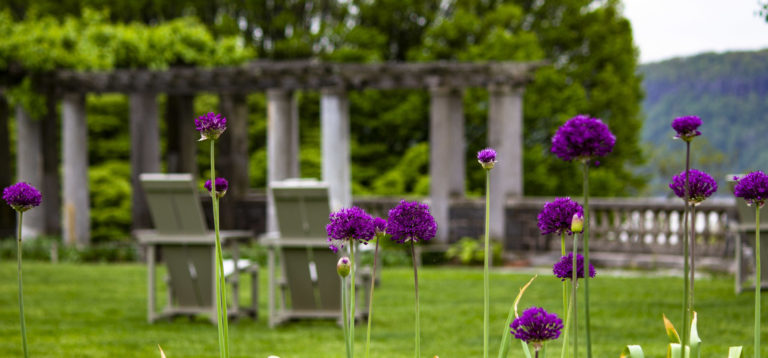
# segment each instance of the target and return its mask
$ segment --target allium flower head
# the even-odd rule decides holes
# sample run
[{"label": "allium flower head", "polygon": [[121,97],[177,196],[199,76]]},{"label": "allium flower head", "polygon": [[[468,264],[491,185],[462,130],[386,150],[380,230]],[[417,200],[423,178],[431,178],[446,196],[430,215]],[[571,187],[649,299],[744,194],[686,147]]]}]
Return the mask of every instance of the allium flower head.
[{"label": "allium flower head", "polygon": [[[228,189],[228,182],[225,178],[221,177],[217,177],[215,180],[215,195],[219,198],[223,197],[226,193]],[[203,186],[208,190],[209,194],[212,190],[211,180],[207,180]]]},{"label": "allium flower head", "polygon": [[386,234],[387,223],[388,222],[380,217],[376,217],[373,219],[373,223],[375,231],[376,236],[382,236]]},{"label": "allium flower head", "polygon": [[490,169],[494,168],[496,162],[496,158],[497,154],[495,150],[491,148],[485,148],[477,153],[477,157],[478,161],[484,169]]},{"label": "allium flower head", "polygon": [[375,233],[373,218],[362,209],[358,207],[352,207],[350,208],[343,208],[330,214],[329,218],[330,222],[326,227],[331,250],[337,252],[339,248],[343,248],[345,241],[351,241],[358,240],[364,243],[372,239]]},{"label": "allium flower head", "polygon": [[614,146],[616,138],[610,131],[607,125],[603,123],[600,119],[592,118],[586,115],[579,115],[565,122],[557,131],[552,140],[552,145],[551,152],[555,154],[563,160],[570,161],[574,159],[583,160],[589,160],[600,156],[604,156],[611,152]]},{"label": "allium flower head", "polygon": [[337,265],[337,272],[341,277],[345,277],[348,276],[351,270],[351,265],[350,261],[348,257],[344,256],[339,259]]},{"label": "allium flower head", "polygon": [[391,239],[399,243],[404,243],[410,241],[428,240],[432,238],[436,235],[437,226],[434,219],[429,210],[429,206],[415,201],[411,202],[402,200],[398,205],[389,211],[388,215],[387,234],[392,235]]},{"label": "allium flower head", "polygon": [[701,119],[696,116],[685,116],[683,117],[679,117],[674,119],[671,126],[677,133],[674,138],[683,139],[681,140],[689,141],[693,139],[693,137],[701,135],[701,132],[697,129],[702,123]]},{"label": "allium flower head", "polygon": [[734,178],[738,181],[734,188],[734,196],[743,198],[746,201],[748,205],[757,205],[762,208],[768,198],[768,175],[761,171],[755,171],[739,178]]},{"label": "allium flower head", "polygon": [[25,182],[20,182],[4,188],[2,197],[13,209],[19,212],[23,212],[40,205],[42,197],[39,191],[31,185]]},{"label": "allium flower head", "polygon": [[[712,195],[718,188],[717,182],[707,173],[694,169],[690,169],[688,177],[689,183],[689,203],[697,205]],[[670,189],[672,189],[676,196],[685,199],[685,170],[677,175],[674,176],[669,184]]]},{"label": "allium flower head", "polygon": [[545,203],[544,207],[538,215],[538,227],[542,235],[554,233],[559,234],[564,232],[570,235],[572,234],[571,227],[572,221],[574,214],[579,214],[583,215],[583,210],[582,206],[572,199],[566,197],[564,198],[556,198],[554,201]]},{"label": "allium flower head", "polygon": [[510,326],[511,332],[516,338],[528,343],[534,344],[534,347],[538,350],[543,342],[550,340],[554,340],[558,338],[564,326],[562,320],[553,313],[547,313],[543,308],[537,307],[532,307],[525,310],[522,315],[514,320]]},{"label": "allium flower head", "polygon": [[[567,279],[572,279],[573,275],[573,254],[571,251],[567,256],[562,256],[560,260],[553,265],[553,272],[556,277],[561,278],[561,282]],[[581,254],[577,254],[577,278],[584,278],[584,258]],[[589,269],[589,274],[591,278],[595,277],[596,273],[594,266],[590,262]]]},{"label": "allium flower head", "polygon": [[219,114],[213,112],[209,112],[195,120],[195,124],[197,131],[199,131],[201,135],[200,141],[204,141],[209,139],[214,140],[218,139],[221,134],[225,131],[227,122],[226,118]]}]

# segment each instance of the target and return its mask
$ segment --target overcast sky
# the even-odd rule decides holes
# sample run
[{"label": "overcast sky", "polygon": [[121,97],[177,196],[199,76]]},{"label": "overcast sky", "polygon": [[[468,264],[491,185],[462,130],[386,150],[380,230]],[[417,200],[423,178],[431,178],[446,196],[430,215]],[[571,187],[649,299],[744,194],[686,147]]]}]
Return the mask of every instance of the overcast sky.
[{"label": "overcast sky", "polygon": [[646,63],[676,57],[714,51],[719,52],[730,50],[748,50],[768,48],[768,23],[758,15],[760,7],[758,0],[623,0],[625,15],[632,23],[635,42],[640,50],[640,63]]}]

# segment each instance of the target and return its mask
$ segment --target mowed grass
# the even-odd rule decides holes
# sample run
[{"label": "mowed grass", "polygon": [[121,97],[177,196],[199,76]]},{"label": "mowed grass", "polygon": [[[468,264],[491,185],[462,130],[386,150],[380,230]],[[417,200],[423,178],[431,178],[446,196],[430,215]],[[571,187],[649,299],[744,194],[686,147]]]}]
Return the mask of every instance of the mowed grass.
[{"label": "mowed grass", "polygon": [[[157,346],[161,345],[169,358],[190,357],[217,357],[217,328],[202,319],[191,321],[185,318],[150,325],[146,321],[146,267],[140,264],[111,265],[105,264],[54,264],[30,262],[24,264],[25,310],[32,357],[159,357]],[[601,274],[590,283],[592,296],[593,348],[595,357],[617,357],[625,344],[641,344],[648,357],[665,357],[666,339],[660,315],[665,312],[676,324],[680,319],[681,278],[672,277],[620,277]],[[482,357],[482,270],[474,268],[428,267],[420,270],[422,341],[423,357]],[[266,318],[266,276],[263,272],[260,282],[260,316],[258,321],[242,320],[230,323],[232,357],[345,357],[342,330],[335,322],[323,321],[293,322],[274,329],[268,328]],[[699,332],[704,342],[703,357],[725,357],[729,345],[744,345],[746,356],[752,356],[753,297],[751,293],[734,296],[732,277],[717,277],[697,280],[696,308],[699,313]],[[413,357],[413,281],[411,268],[384,268],[382,283],[376,290],[371,357]],[[0,262],[0,357],[22,356],[19,330],[15,262]],[[507,313],[519,289],[533,274],[496,272],[491,277],[492,356],[496,356]],[[561,313],[561,282],[547,274],[539,276],[523,298],[521,309],[534,305]],[[356,357],[363,357],[366,326],[359,324],[356,330]],[[548,345],[548,356],[559,356],[561,340]],[[518,340],[513,342],[509,357],[522,357]],[[768,356],[768,343],[764,345],[763,356]]]}]

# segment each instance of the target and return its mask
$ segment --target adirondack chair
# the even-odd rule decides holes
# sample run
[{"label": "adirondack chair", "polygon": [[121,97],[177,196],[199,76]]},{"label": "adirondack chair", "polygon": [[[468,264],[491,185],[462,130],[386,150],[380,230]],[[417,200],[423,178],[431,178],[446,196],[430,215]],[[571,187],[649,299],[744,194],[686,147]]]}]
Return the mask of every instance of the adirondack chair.
[{"label": "adirondack chair", "polygon": [[[330,208],[327,184],[314,180],[292,179],[284,181],[271,183],[270,188],[274,200],[279,232],[265,235],[260,241],[268,248],[269,292],[269,326],[273,327],[286,321],[296,319],[341,319],[341,281],[336,271],[336,265],[339,255],[331,251],[326,240],[327,236],[325,229],[329,219]],[[361,296],[356,309],[358,319],[367,316],[367,303],[370,284],[370,269],[360,269],[356,283],[358,296]],[[277,277],[275,257],[279,255],[281,277]],[[275,299],[280,300],[277,308]]]},{"label": "adirondack chair", "polygon": [[[747,280],[746,273],[754,271],[755,253],[755,235],[756,223],[755,208],[748,206],[742,198],[736,198],[736,207],[737,221],[731,224],[731,230],[735,233],[736,243],[735,247],[736,255],[735,290],[737,294],[746,289],[751,290],[755,289],[753,277],[749,282],[744,282]],[[761,211],[760,227],[761,261],[764,263],[768,262],[768,213],[763,216]],[[763,264],[761,270],[761,289],[768,289],[768,265]],[[733,179],[734,176],[743,176],[740,174],[736,175],[730,174],[727,176],[728,190],[732,194],[736,183]]]},{"label": "adirondack chair", "polygon": [[[147,247],[148,279],[148,321],[151,323],[159,319],[206,314],[213,324],[217,321],[215,288],[215,233],[207,227],[195,182],[191,174],[164,174],[146,173],[140,175],[141,184],[146,196],[155,230],[135,230],[134,234],[140,243]],[[249,231],[227,231],[220,232],[221,244],[230,250],[232,258],[224,261],[224,272],[231,291],[227,302],[232,304],[228,309],[229,316],[234,318],[247,315],[256,318],[258,311],[258,266],[248,260],[239,259],[238,242],[253,239],[253,234]],[[156,265],[158,257],[158,251],[167,268],[167,303],[161,313],[156,311]],[[251,307],[240,307],[238,293],[240,273],[251,273]]]}]

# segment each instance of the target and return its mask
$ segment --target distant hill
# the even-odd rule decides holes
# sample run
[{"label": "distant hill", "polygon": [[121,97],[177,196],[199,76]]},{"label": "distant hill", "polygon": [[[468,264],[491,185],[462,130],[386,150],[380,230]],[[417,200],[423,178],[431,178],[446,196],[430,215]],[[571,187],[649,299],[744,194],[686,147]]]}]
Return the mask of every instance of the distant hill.
[{"label": "distant hill", "polygon": [[[641,139],[646,143],[649,162],[647,166],[637,170],[651,178],[648,194],[665,195],[670,192],[666,186],[672,176],[684,169],[684,142],[671,140],[675,132],[669,127],[673,118],[685,115],[696,115],[702,118],[702,137],[692,142],[694,168],[705,170],[715,177],[722,187],[726,173],[744,172],[757,169],[768,170],[768,50],[750,52],[708,53],[690,57],[674,59],[640,66],[639,71],[644,76],[643,84],[646,94],[643,107],[646,116]],[[719,194],[726,195],[727,191],[720,189]]]}]

